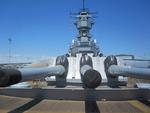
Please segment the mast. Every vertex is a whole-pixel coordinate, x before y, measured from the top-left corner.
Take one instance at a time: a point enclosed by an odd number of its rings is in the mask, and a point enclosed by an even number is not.
[[[85,11],[85,0],[83,0],[83,11]]]

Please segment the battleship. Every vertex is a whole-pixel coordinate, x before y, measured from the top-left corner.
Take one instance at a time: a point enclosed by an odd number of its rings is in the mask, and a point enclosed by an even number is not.
[[[150,60],[135,59],[133,55],[116,55],[104,56],[97,44],[96,40],[94,40],[90,33],[91,28],[94,24],[92,12],[85,8],[85,0],[83,0],[83,8],[77,13],[72,14],[76,17],[75,25],[78,31],[78,35],[72,42],[68,53],[61,55],[57,57],[51,57],[46,63],[41,62],[40,64],[30,64],[24,67],[20,68],[0,68],[0,100],[1,98],[0,107],[0,112],[19,113],[23,112],[32,113],[49,112],[58,113],[71,112],[82,113],[80,112],[93,113],[107,112],[116,113],[149,113],[150,111],[149,105],[150,95],[150,89],[149,85],[150,77]],[[23,87],[22,88],[20,84],[17,88],[13,85],[24,82],[30,83],[36,80],[42,80],[47,84],[44,86],[40,85],[35,87],[34,85],[28,85],[28,87]]]

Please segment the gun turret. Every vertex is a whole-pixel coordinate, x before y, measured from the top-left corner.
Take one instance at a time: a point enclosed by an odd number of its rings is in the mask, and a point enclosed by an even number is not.
[[[118,76],[112,76],[108,71],[109,67],[112,65],[117,65],[117,58],[114,56],[109,56],[105,59],[104,63],[105,71],[107,78],[108,83],[107,81],[108,86],[113,87],[118,87],[118,81],[119,83],[118,79]]]
[[[102,80],[100,73],[97,71],[93,69],[93,65],[91,57],[87,55],[82,55],[80,62],[80,69],[81,79],[85,88],[87,87],[88,88],[94,88],[98,87],[101,83],[101,78]]]
[[[48,76],[64,77],[68,71],[68,70],[65,66],[64,64],[63,66],[63,62],[68,62],[65,60],[67,59],[63,60],[60,59],[64,59],[64,57],[59,57],[60,62],[59,62],[60,63],[55,65],[57,66],[51,67],[35,68],[29,68],[13,69],[0,69],[0,87],[5,87],[21,82],[32,80],[44,78]],[[58,62],[58,60],[56,61]]]
[[[67,57],[67,53],[66,55],[58,56],[56,59],[56,65],[59,66],[60,65],[64,67],[65,68],[65,72],[60,76],[56,76],[56,87],[65,87],[67,84],[67,80],[66,80],[69,66],[69,63]]]
[[[116,87],[117,84],[116,84],[118,81],[118,76],[131,77],[139,79],[143,79],[150,80],[150,69],[148,68],[130,67],[132,66],[118,66],[117,63],[117,58],[114,56],[108,56],[105,60],[104,62],[106,75],[108,80],[108,85],[111,87]]]

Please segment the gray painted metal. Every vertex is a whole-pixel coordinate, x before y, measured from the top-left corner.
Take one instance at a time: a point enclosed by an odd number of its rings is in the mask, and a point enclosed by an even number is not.
[[[48,76],[62,76],[65,72],[65,70],[64,66],[60,65],[58,65],[54,67],[35,68],[29,68],[13,69],[0,69],[0,87],[6,87],[17,83],[31,80],[40,79],[44,78]]]
[[[78,101],[91,100],[96,101],[94,100],[101,101],[118,101],[131,100],[142,99],[146,100],[150,100],[150,89],[146,89],[130,88],[120,89],[122,88],[115,88],[111,89],[107,88],[95,89],[97,90],[92,89],[74,88],[75,89],[69,88],[57,88],[41,89],[37,89],[33,88],[29,89],[30,88],[24,89],[15,89],[3,88],[5,89],[0,89],[0,95],[14,96],[17,97],[34,98],[38,98],[54,100],[74,100]]]
[[[118,83],[119,81],[118,76],[112,76],[108,71],[109,67],[112,65],[118,65],[117,59],[116,56],[110,55],[112,56],[107,56],[104,62],[105,71],[107,79],[108,80],[107,85],[112,88],[116,88],[120,85]]]
[[[129,60],[125,59],[126,60],[121,60],[121,63],[126,66],[130,66],[140,68],[150,68],[150,60],[137,60],[139,59],[135,60],[137,59],[133,60]]]
[[[60,65],[58,65],[54,67],[37,68],[23,68],[18,70],[21,72],[22,79],[21,82],[31,80],[44,78],[48,76],[60,76],[64,74],[65,73],[65,69],[64,66]]]
[[[97,71],[93,69],[93,67],[92,58],[89,56],[85,54],[83,54],[80,60],[80,69],[81,79],[83,83],[83,87],[94,88],[98,87],[101,83],[101,78],[102,80],[100,73]]]
[[[85,65],[81,67],[80,72],[83,76],[84,75],[88,69],[89,70],[93,68],[92,67],[88,65]]]
[[[146,68],[137,68],[133,67],[123,66],[112,65],[108,68],[108,72],[113,76],[119,76],[132,77],[142,79],[146,79],[150,80],[150,69]]]
[[[59,66],[60,65],[64,67],[65,68],[65,72],[60,76],[56,76],[55,78],[56,82],[56,87],[65,87],[66,86],[66,82],[67,78],[66,80],[67,77],[69,65],[69,63],[66,55],[60,55],[62,56],[58,56],[56,59],[56,65]]]

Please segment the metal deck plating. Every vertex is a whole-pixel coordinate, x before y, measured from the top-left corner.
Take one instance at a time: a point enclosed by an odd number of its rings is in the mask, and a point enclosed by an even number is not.
[[[103,88],[99,87],[95,89],[85,89],[81,87],[68,87],[70,86],[63,88],[48,87],[44,88],[25,88],[21,89],[15,88],[1,88],[0,90],[0,94],[3,95],[19,97],[34,98],[42,99],[59,100],[73,100],[82,101],[86,100],[93,101],[114,101],[120,101],[141,99],[146,100],[150,100],[150,89],[129,88]]]

